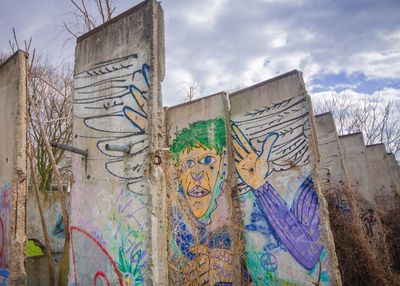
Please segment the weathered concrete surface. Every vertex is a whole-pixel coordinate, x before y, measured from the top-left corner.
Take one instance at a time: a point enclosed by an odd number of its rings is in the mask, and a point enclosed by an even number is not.
[[[368,162],[366,154],[366,148],[364,142],[362,133],[356,133],[354,134],[344,135],[339,137],[340,146],[343,153],[343,158],[346,170],[348,170],[348,181],[361,211],[360,215],[364,225],[364,230],[370,242],[373,246],[375,253],[382,263],[385,268],[389,269],[387,259],[388,257],[386,244],[381,222],[377,210],[377,206],[374,197],[374,191],[371,180],[371,176],[369,172]]]
[[[375,285],[382,284],[386,278],[384,267],[381,267],[381,262],[377,259],[375,255],[371,255],[374,251],[372,247],[366,238],[361,213],[348,182],[348,172],[345,167],[343,162],[342,153],[334,120],[331,113],[326,113],[315,116],[315,123],[319,146],[320,156],[320,160],[318,166],[318,179],[321,185],[322,192],[328,201],[330,222],[331,228],[335,241],[336,252],[341,271],[343,285],[358,285],[371,283]]]
[[[396,186],[397,192],[400,196],[400,170],[399,165],[394,154],[392,153],[388,153],[388,159],[390,167],[391,175],[392,179],[394,182]]]
[[[321,185],[322,192],[330,205],[341,213],[347,213],[351,212],[351,208],[349,200],[346,194],[346,188],[348,188],[346,174],[342,157],[342,153],[340,148],[338,136],[334,120],[331,113],[327,113],[315,116],[315,123],[320,155],[320,161],[318,165],[318,179]]]
[[[51,252],[62,252],[64,245],[64,225],[62,219],[62,214],[60,202],[60,196],[59,192],[47,192],[39,191],[39,199],[44,212],[44,216],[49,233]],[[41,221],[36,197],[33,191],[28,191],[27,208],[27,222],[26,231],[28,240],[32,239],[39,243],[41,246],[45,246],[45,241]],[[70,209],[70,193],[66,193],[68,209]]]
[[[27,170],[26,159],[26,76],[27,53],[18,50],[16,53],[3,63],[0,67],[0,128],[1,132],[0,141],[0,249],[0,285],[22,285],[26,284],[25,259],[26,236],[25,231],[25,215],[26,205],[25,205],[27,185],[26,174]]]
[[[329,223],[327,205],[316,179],[316,164],[319,156],[316,147],[316,137],[313,130],[312,109],[300,72],[294,71],[234,93],[230,96],[232,136],[240,196],[240,208],[242,213],[245,243],[245,252],[241,255],[248,272],[255,285],[283,285],[287,284],[312,285],[341,285],[334,245]],[[302,212],[303,207],[313,211]]]
[[[163,142],[162,106],[161,102],[160,83],[163,79],[164,59],[163,13],[159,3],[152,0],[140,4],[78,39],[76,50],[75,72],[74,119],[74,146],[88,150],[89,154],[86,159],[78,155],[73,155],[73,173],[75,181],[71,193],[71,230],[70,283],[76,285],[86,285],[95,283],[164,285],[167,281],[166,266],[165,215],[162,211],[165,197],[165,185],[162,181],[163,174],[157,156]],[[115,146],[128,148],[129,152],[117,151]]]
[[[240,271],[238,242],[235,224],[237,220],[233,211],[232,194],[231,186],[234,181],[233,157],[228,157],[230,150],[228,139],[229,129],[229,120],[227,94],[221,93],[170,108],[167,112],[167,120],[168,140],[170,153],[168,193],[169,227],[169,279],[170,285],[203,285],[208,281],[207,285],[219,285],[229,283],[240,285]]]
[[[398,197],[395,183],[392,178],[391,168],[384,144],[366,145],[366,152],[368,163],[369,172],[371,179],[372,185],[374,189],[375,200],[379,209],[385,212],[390,211],[397,207],[396,203],[397,195]]]
[[[27,286],[44,286],[51,285],[49,280],[48,267],[48,261],[46,255],[41,256],[29,257],[28,256],[26,266],[27,278]],[[60,264],[62,257],[62,253],[53,253],[53,260],[55,271],[55,281],[58,281],[59,272]]]

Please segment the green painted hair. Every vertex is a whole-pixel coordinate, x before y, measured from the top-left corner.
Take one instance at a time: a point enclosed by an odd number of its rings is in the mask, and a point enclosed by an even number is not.
[[[223,117],[217,117],[217,118],[208,120],[193,122],[195,123],[190,123],[188,128],[183,128],[177,135],[170,147],[170,151],[172,154],[172,158],[176,164],[180,163],[179,162],[179,155],[188,149],[203,147],[216,150],[217,154],[220,155],[223,151],[226,145],[226,141],[225,122]]]

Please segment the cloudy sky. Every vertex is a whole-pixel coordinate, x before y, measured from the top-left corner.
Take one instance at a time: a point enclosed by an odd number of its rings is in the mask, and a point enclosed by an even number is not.
[[[316,100],[328,95],[344,93],[355,98],[366,98],[380,95],[385,101],[392,100],[400,102],[400,0],[335,0],[330,1],[320,0],[165,0],[161,3],[165,11],[167,77],[163,83],[164,105],[171,105],[183,102],[190,85],[194,83],[198,85],[198,96],[204,96],[223,90],[232,91],[267,79],[294,69],[302,70],[309,91]],[[33,37],[33,46],[47,54],[50,60],[56,65],[73,62],[74,40],[67,41],[69,35],[63,27],[63,21],[74,27],[73,5],[67,0],[0,0],[0,51],[5,52],[9,51],[8,39],[12,38],[12,27],[16,28],[19,39]],[[114,0],[117,9],[115,15],[135,5],[141,1]]]

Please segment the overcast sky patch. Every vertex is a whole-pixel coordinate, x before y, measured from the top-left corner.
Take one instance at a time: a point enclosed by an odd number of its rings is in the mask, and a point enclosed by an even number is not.
[[[199,92],[198,96],[204,96],[223,90],[230,91],[250,85],[297,68],[302,71],[310,93],[317,93],[321,95],[332,90],[339,93],[344,90],[351,90],[358,94],[373,94],[380,90],[391,90],[397,94],[400,89],[400,2],[396,0],[373,1],[369,0],[341,1],[259,0],[246,1],[242,0],[164,0],[162,4],[165,11],[166,39],[166,77],[163,84],[164,102],[167,106],[183,102],[191,84],[197,84]],[[12,36],[11,28],[15,27],[21,40],[32,35],[34,40],[33,45],[39,50],[44,51],[54,63],[73,62],[74,41],[65,41],[70,36],[63,27],[63,22],[73,24],[75,20],[72,14],[73,6],[69,1],[38,0],[34,1],[0,1],[0,49],[4,52],[9,50],[8,41]],[[121,1],[115,1],[119,13],[140,2],[138,1]]]

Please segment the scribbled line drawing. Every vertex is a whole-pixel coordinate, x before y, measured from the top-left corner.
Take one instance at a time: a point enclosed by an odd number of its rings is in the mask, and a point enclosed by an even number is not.
[[[11,183],[4,183],[0,188],[0,285],[7,285],[8,278],[9,274],[8,267],[8,259],[9,259],[8,255],[9,242],[7,238],[7,234],[9,229],[11,210],[10,197],[9,193],[11,189]]]
[[[73,267],[73,271],[75,286],[82,285],[88,285],[88,280],[93,281],[93,285],[117,285],[123,286],[124,284],[117,266],[108,252],[94,237],[81,228],[74,226],[70,226],[71,234],[72,259]],[[88,252],[93,258],[90,262],[86,259],[82,259],[79,257],[87,257]],[[84,274],[76,269],[85,269]],[[85,276],[89,274],[89,277]],[[102,281],[102,283],[98,282]]]
[[[119,249],[118,254],[118,260],[116,263],[123,279],[124,285],[143,285],[144,283],[143,272],[145,271],[146,263],[145,259],[146,251],[142,249],[143,245],[143,242],[139,242],[133,245],[130,241],[126,241],[122,240],[122,243]],[[135,236],[135,233],[131,233],[129,234]]]
[[[179,171],[179,186],[177,191],[177,199],[170,208],[171,245],[177,246],[170,263],[175,265],[179,270],[176,276],[183,276],[183,281],[171,281],[170,283],[189,285],[232,285],[233,275],[232,267],[231,234],[228,228],[221,222],[211,230],[209,226],[212,222],[213,213],[218,207],[218,200],[224,191],[226,140],[225,120],[221,117],[193,122],[178,132],[170,147],[173,162]],[[181,278],[172,277],[172,280]]]
[[[376,223],[375,213],[373,209],[366,209],[361,216],[363,223],[364,221],[364,226],[367,234],[370,238],[371,237],[374,235],[374,231],[373,230]]]
[[[74,101],[75,117],[82,120],[83,124],[93,131],[90,136],[79,135],[83,138],[91,138],[97,140],[97,147],[100,152],[111,159],[104,166],[109,174],[126,183],[127,189],[133,192],[137,192],[139,188],[133,187],[143,179],[143,165],[145,152],[149,149],[147,130],[148,113],[147,115],[149,84],[149,65],[141,62],[136,53],[128,56],[117,58],[96,64],[88,70],[75,75],[75,96]],[[123,152],[109,151],[105,149],[106,144],[123,145],[130,146],[129,161]]]
[[[310,163],[310,155],[308,141],[309,134],[311,129],[309,119],[309,114],[306,95],[300,95],[275,104],[267,105],[245,114],[242,120],[232,121],[233,124],[239,128],[252,146],[257,146],[264,143],[268,134],[276,133],[279,137],[277,141],[272,148],[269,160],[271,174],[274,172],[283,172],[294,167],[300,167]],[[251,190],[246,184],[240,181],[238,186],[242,193]]]
[[[61,214],[59,214],[57,218],[56,222],[53,226],[51,231],[51,235],[54,237],[60,238],[64,238],[64,229],[63,218]]]
[[[309,147],[307,138],[310,129],[308,115],[307,99],[304,94],[278,103],[265,106],[252,112],[245,113],[244,120],[232,121],[232,133],[236,172],[238,177],[239,187],[242,195],[250,191],[254,194],[255,201],[254,208],[258,208],[264,218],[268,223],[269,229],[282,248],[288,251],[296,261],[306,269],[311,270],[319,261],[323,248],[319,243],[319,204],[318,199],[311,176],[307,176],[295,193],[293,202],[290,206],[275,188],[269,182],[270,176],[274,173],[284,177],[286,172],[293,167],[303,166],[310,163]],[[274,270],[274,257],[267,250],[264,264]]]
[[[330,205],[340,212],[342,214],[350,214],[352,211],[350,203],[346,195],[337,187],[326,190],[326,194],[325,196],[328,201]]]

